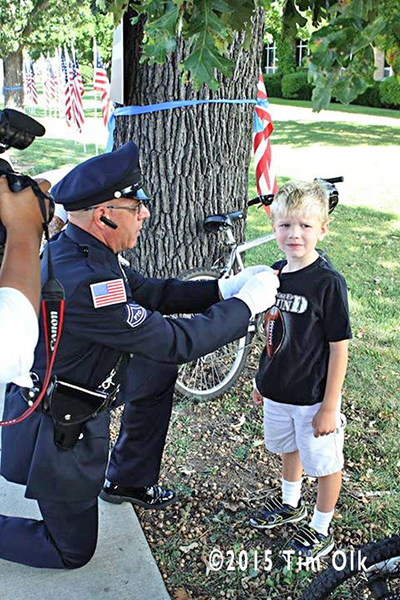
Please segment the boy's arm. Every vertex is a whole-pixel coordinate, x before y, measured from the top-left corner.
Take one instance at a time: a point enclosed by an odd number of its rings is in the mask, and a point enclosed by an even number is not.
[[[312,422],[315,437],[332,433],[336,428],[336,411],[346,373],[348,357],[348,348],[349,340],[343,340],[338,342],[329,342],[329,358],[327,374],[327,379],[324,397],[320,410],[316,414]]]

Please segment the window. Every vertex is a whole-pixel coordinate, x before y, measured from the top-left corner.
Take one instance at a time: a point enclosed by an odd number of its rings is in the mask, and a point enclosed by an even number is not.
[[[296,65],[299,66],[304,66],[305,58],[307,57],[308,53],[308,45],[307,47],[308,42],[306,40],[302,40],[298,39],[296,45]]]
[[[277,69],[276,60],[276,45],[274,41],[273,43],[267,44],[264,49],[264,68],[266,74],[270,74],[275,73]]]
[[[391,66],[390,67],[386,60],[386,58],[384,62],[383,74],[383,78],[385,78],[389,77],[393,75],[393,70]]]

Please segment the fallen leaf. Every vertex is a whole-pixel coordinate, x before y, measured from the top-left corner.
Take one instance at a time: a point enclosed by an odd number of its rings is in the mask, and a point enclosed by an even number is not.
[[[233,425],[232,424],[232,428],[236,429],[240,429],[244,423],[245,423],[246,419],[245,415],[243,414],[240,418],[237,424]]]
[[[183,588],[178,588],[175,592],[173,598],[173,600],[192,600],[192,596]]]
[[[186,554],[192,550],[193,549],[198,547],[198,543],[197,542],[193,542],[187,546],[180,546],[179,549]]]

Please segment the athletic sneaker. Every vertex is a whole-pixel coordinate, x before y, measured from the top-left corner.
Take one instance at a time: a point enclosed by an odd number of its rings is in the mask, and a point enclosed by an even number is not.
[[[264,506],[255,516],[250,518],[249,522],[252,527],[262,530],[269,529],[288,523],[292,523],[297,522],[303,519],[307,516],[307,508],[299,502],[296,508],[293,507],[287,504],[283,504],[277,497],[268,498]]]
[[[329,534],[326,536],[314,530],[308,523],[300,527],[289,543],[286,549],[295,550],[295,555],[303,557],[310,557],[314,559],[325,556],[331,552],[334,547],[333,535]]]

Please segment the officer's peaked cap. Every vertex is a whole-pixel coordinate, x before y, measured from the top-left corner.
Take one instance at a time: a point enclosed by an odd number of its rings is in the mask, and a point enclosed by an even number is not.
[[[73,211],[83,209],[121,196],[119,191],[129,186],[137,185],[141,179],[138,156],[138,147],[132,142],[128,142],[116,150],[96,156],[78,165],[54,186],[51,191],[56,203],[62,204],[67,211]]]

